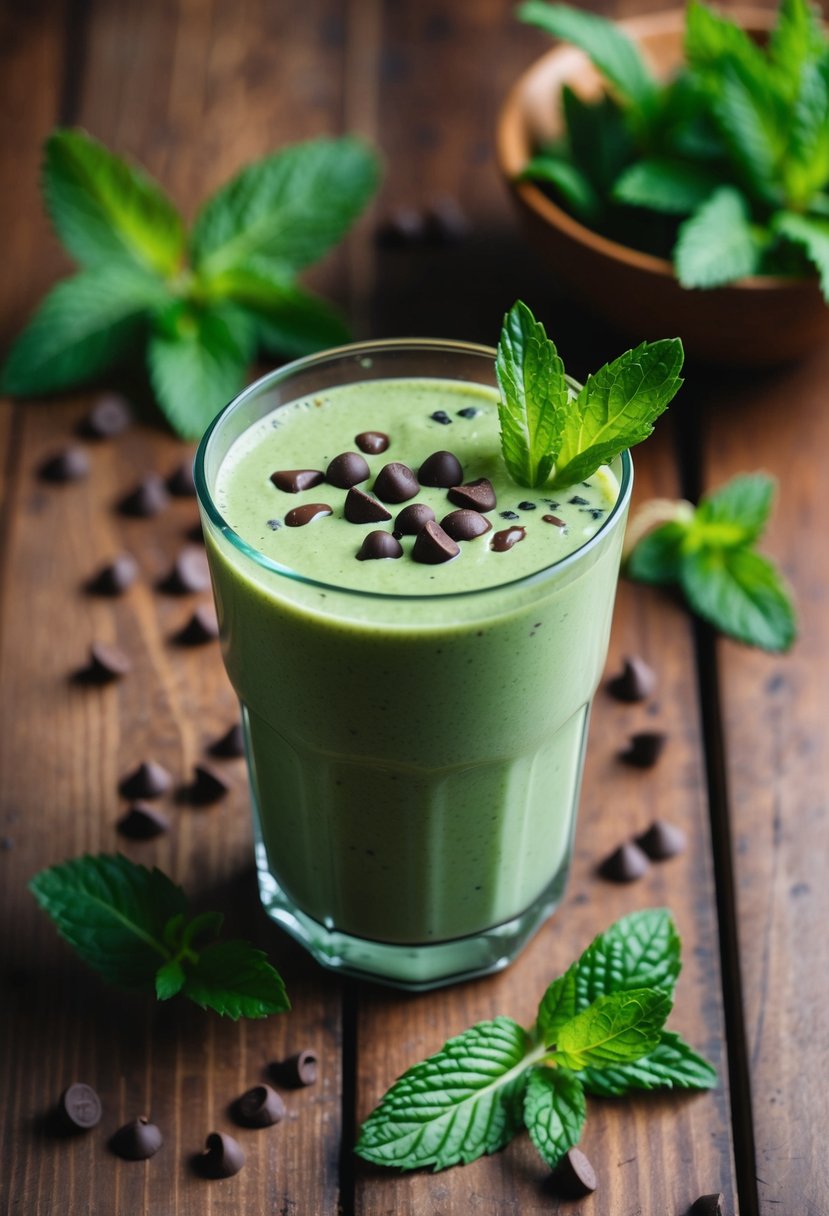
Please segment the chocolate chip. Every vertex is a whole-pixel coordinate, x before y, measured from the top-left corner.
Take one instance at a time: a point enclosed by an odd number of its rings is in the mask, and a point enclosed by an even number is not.
[[[439,564],[450,560],[458,555],[460,551],[459,547],[455,540],[446,533],[440,525],[433,521],[426,524],[422,530],[417,534],[412,551],[412,556],[415,561],[426,564]]]
[[[435,514],[431,507],[424,503],[413,503],[403,508],[395,518],[394,531],[396,535],[417,535],[426,524],[435,520]]]
[[[584,506],[589,505],[587,500],[580,496],[574,495],[567,501],[571,504],[575,505]]]
[[[271,1066],[271,1070],[275,1077],[283,1085],[294,1088],[312,1086],[317,1081],[317,1055],[309,1049],[305,1049]]]
[[[170,572],[160,585],[162,589],[172,594],[187,594],[205,591],[210,587],[210,576],[206,554],[202,548],[188,547],[179,553]]]
[[[531,511],[536,509],[537,504],[529,500],[525,500],[518,504],[519,510],[526,511]]]
[[[328,504],[322,503],[308,503],[292,509],[286,513],[284,523],[289,527],[297,527],[304,526],[316,520],[333,514],[332,508]]]
[[[114,437],[124,432],[131,424],[133,420],[132,408],[125,397],[117,393],[106,393],[99,397],[93,405],[89,413],[82,422],[80,427],[81,433],[91,438],[104,439]]]
[[[713,1194],[703,1195],[696,1199],[690,1209],[689,1216],[725,1216],[725,1201],[722,1193],[717,1193]]]
[[[490,544],[490,548],[494,551],[499,552],[503,552],[507,551],[523,540],[526,535],[526,529],[521,526],[515,526],[502,530],[496,532],[491,539]]]
[[[462,467],[456,456],[448,451],[440,450],[431,454],[421,465],[418,471],[418,478],[422,486],[428,486],[446,488],[459,484],[463,475]]]
[[[95,642],[90,646],[89,659],[88,665],[78,673],[78,677],[82,682],[98,684],[104,684],[112,682],[128,674],[132,666],[131,660],[123,650],[116,646],[100,642]]]
[[[192,497],[196,494],[193,461],[186,461],[181,464],[168,476],[166,484],[169,491],[174,497]]]
[[[666,735],[662,732],[639,732],[631,736],[627,749],[619,754],[619,759],[633,767],[648,768],[654,765],[663,751],[666,741]]]
[[[326,480],[329,484],[342,489],[348,489],[366,480],[370,474],[370,469],[363,456],[355,452],[343,452],[333,458],[326,468]]]
[[[491,530],[492,525],[488,519],[479,512],[467,509],[457,509],[444,517],[441,521],[441,526],[450,537],[458,542],[473,539]]]
[[[120,500],[119,509],[122,514],[137,517],[149,518],[158,514],[168,505],[169,495],[162,479],[156,474],[149,474],[129,493]]]
[[[207,765],[194,765],[194,780],[189,792],[191,802],[195,805],[204,806],[213,804],[227,795],[230,789],[230,785],[223,776]]]
[[[135,769],[122,778],[119,784],[119,791],[124,797],[132,799],[152,799],[160,796],[172,787],[172,777],[165,767],[152,760],[148,760],[139,764]]]
[[[228,1178],[233,1176],[241,1170],[245,1162],[245,1155],[241,1147],[233,1137],[223,1133],[213,1132],[207,1136],[205,1149],[198,1159],[199,1168],[205,1176],[216,1179]]]
[[[419,484],[412,470],[400,462],[392,462],[384,466],[377,475],[373,487],[375,494],[383,501],[389,503],[401,503],[414,497],[419,491]]]
[[[366,431],[355,436],[355,443],[360,450],[367,454],[378,454],[387,450],[390,444],[390,440],[387,434],[377,431]]]
[[[117,1155],[128,1160],[145,1160],[153,1156],[163,1145],[163,1138],[159,1128],[145,1117],[142,1116],[126,1124],[116,1131],[109,1141],[109,1147]]]
[[[126,552],[115,557],[112,562],[100,569],[86,584],[86,588],[90,593],[111,596],[120,595],[130,587],[138,575],[138,565],[134,558]]]
[[[208,751],[215,757],[226,758],[238,758],[245,755],[243,730],[241,724],[237,722],[230,727],[226,733],[209,745]]]
[[[448,492],[448,498],[454,505],[482,512],[486,512],[494,509],[496,505],[496,496],[490,481],[484,477],[474,481],[450,488]]]
[[[516,520],[520,518],[517,512],[510,510],[506,510],[499,512],[500,517],[509,520]]]
[[[651,696],[656,686],[656,677],[654,672],[646,662],[640,656],[630,656],[625,659],[622,671],[608,682],[607,688],[610,693],[619,700],[627,702],[635,702],[644,700]]]
[[[194,646],[206,643],[219,637],[219,628],[215,610],[211,605],[206,604],[198,606],[181,630],[174,636],[174,640],[181,645]]]
[[[476,407],[469,406],[457,411],[459,417],[469,420],[477,416],[481,411]]]
[[[439,195],[430,202],[426,210],[426,227],[427,235],[438,244],[452,244],[463,240],[469,233],[469,222],[456,199],[448,195]]]
[[[129,839],[140,840],[146,840],[151,839],[169,830],[169,821],[163,814],[148,804],[141,802],[136,802],[121,816],[116,825],[118,831]]]
[[[59,1124],[63,1130],[84,1131],[95,1127],[101,1119],[102,1109],[100,1098],[94,1089],[86,1083],[73,1083],[62,1092],[58,1105]]]
[[[38,471],[41,479],[55,483],[65,483],[81,479],[88,474],[90,466],[89,457],[84,449],[76,445],[72,445],[63,449],[47,459],[40,466]]]
[[[543,521],[555,526],[562,528],[566,528],[566,521],[555,515],[547,513],[542,516]]]
[[[442,425],[448,425],[452,423],[452,420],[445,410],[436,410],[430,416],[430,418]]]
[[[626,842],[621,845],[600,864],[600,872],[604,878],[617,883],[625,883],[634,881],[644,876],[649,868],[649,860],[640,847],[634,842]]]
[[[245,1126],[262,1128],[273,1125],[281,1121],[286,1112],[285,1104],[281,1096],[270,1086],[262,1084],[253,1087],[240,1096],[233,1105],[232,1110],[236,1120]]]
[[[665,860],[680,854],[686,849],[686,837],[684,832],[678,827],[663,820],[655,820],[646,831],[636,837],[636,842],[643,851],[653,860]]]
[[[325,479],[325,474],[322,470],[301,469],[299,470],[285,470],[275,471],[271,476],[272,483],[279,489],[288,493],[297,493],[314,487],[322,483]]]
[[[346,497],[343,510],[344,518],[350,522],[356,524],[384,522],[391,519],[391,514],[378,500],[355,487],[351,487]]]
[[[597,1190],[597,1181],[594,1169],[585,1154],[577,1148],[571,1148],[556,1166],[553,1177],[556,1186],[563,1196],[574,1199],[583,1198]]]
[[[380,531],[373,531],[366,536],[356,556],[358,560],[391,559],[400,558],[403,554],[403,549],[398,539],[390,533]]]
[[[395,248],[416,244],[424,238],[426,227],[425,219],[421,212],[411,206],[400,206],[391,211],[379,224],[376,231],[376,242],[384,247]]]

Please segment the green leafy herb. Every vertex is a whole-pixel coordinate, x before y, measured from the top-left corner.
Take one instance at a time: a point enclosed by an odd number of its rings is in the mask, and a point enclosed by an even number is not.
[[[630,577],[651,584],[678,584],[693,611],[721,631],[745,643],[773,651],[787,650],[796,637],[796,617],[790,595],[776,567],[753,548],[763,531],[771,506],[775,481],[760,473],[735,477],[721,489],[703,498],[695,511],[685,503],[676,504],[675,518],[664,520],[642,536],[635,517],[630,528],[636,538],[628,552],[625,568]]]
[[[119,855],[83,856],[41,871],[28,884],[40,907],[51,917],[61,935],[86,963],[112,984],[154,990],[160,1001],[181,993],[201,1006],[231,1017],[262,1017],[290,1008],[282,979],[261,951],[244,941],[215,941],[224,917],[212,911],[187,919],[187,901],[183,890],[157,869],[150,870]]]
[[[198,438],[218,410],[242,387],[248,364],[259,349],[292,357],[348,340],[348,330],[336,309],[297,286],[295,275],[340,241],[372,196],[378,181],[378,161],[370,149],[355,138],[319,139],[288,147],[246,167],[202,206],[190,236],[172,202],[142,170],[121,159],[82,131],[55,130],[45,144],[42,188],[48,212],[62,243],[83,269],[55,286],[10,351],[0,382],[3,391],[23,396],[64,389],[99,376],[122,359],[145,348],[152,387],[159,404],[174,429],[185,438]]]
[[[431,1165],[435,1170],[470,1161],[504,1147],[524,1123],[538,1152],[552,1169],[579,1139],[586,1116],[585,1092],[617,1097],[636,1090],[662,1088],[707,1089],[716,1084],[716,1072],[675,1033],[664,1029],[680,964],[678,935],[667,910],[651,909],[625,917],[593,941],[577,962],[550,984],[541,1001],[535,1025],[527,1032],[506,1016],[483,1022],[448,1041],[440,1051],[402,1074],[362,1126],[356,1152],[368,1161],[407,1170]]]
[[[683,352],[679,339],[643,343],[592,374],[578,394],[569,387],[558,349],[524,303],[519,300],[505,317],[498,348],[496,371],[501,393],[499,412],[503,456],[511,477],[521,485],[533,488],[549,483],[552,488],[571,485],[587,479],[597,468],[612,461],[621,451],[642,441],[652,432],[653,424],[679,389]]]

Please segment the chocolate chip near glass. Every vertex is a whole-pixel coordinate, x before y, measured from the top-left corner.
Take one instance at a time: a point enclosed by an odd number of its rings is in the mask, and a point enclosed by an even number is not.
[[[490,541],[490,547],[493,551],[500,552],[506,552],[524,539],[526,535],[526,529],[522,526],[512,526],[512,527],[495,532]]]
[[[90,648],[88,665],[76,674],[81,683],[104,684],[120,679],[131,671],[132,662],[125,652],[117,646],[100,642],[93,642]]]
[[[651,767],[656,763],[664,748],[667,738],[664,732],[655,732],[640,732],[632,735],[627,749],[619,754],[619,759],[625,763],[634,767],[646,768]]]
[[[194,768],[194,779],[189,792],[191,802],[195,805],[205,806],[213,804],[226,796],[230,790],[230,786],[223,776],[210,767],[198,763]]]
[[[94,1127],[99,1123],[102,1113],[101,1101],[96,1091],[89,1084],[78,1082],[70,1085],[62,1092],[58,1105],[58,1114],[61,1127],[65,1130],[85,1131]]]
[[[681,854],[686,848],[686,835],[680,828],[663,820],[655,820],[646,831],[636,837],[636,842],[643,851],[654,861],[665,860]]]
[[[197,1159],[198,1168],[205,1176],[216,1179],[228,1178],[233,1176],[241,1170],[245,1162],[245,1155],[239,1143],[232,1137],[223,1133],[213,1132],[207,1135],[205,1149]]]
[[[232,725],[222,736],[209,745],[208,750],[211,755],[220,758],[238,758],[244,756],[244,737],[241,723],[237,722]]]
[[[169,573],[160,585],[161,589],[172,594],[188,594],[201,592],[210,588],[210,576],[206,553],[202,547],[186,547],[177,556]]]
[[[379,531],[373,531],[366,536],[356,556],[358,560],[397,559],[403,556],[403,549],[398,539],[390,533]]]
[[[123,553],[118,555],[109,563],[98,571],[86,584],[86,590],[93,594],[116,596],[122,594],[133,584],[137,577],[139,568],[136,560],[129,554]]]
[[[418,492],[420,487],[415,475],[409,467],[399,462],[391,462],[381,468],[372,487],[374,492],[382,501],[395,504],[406,501],[414,497]]]
[[[153,1156],[163,1145],[163,1137],[159,1128],[145,1117],[141,1116],[118,1129],[110,1139],[109,1148],[118,1156],[128,1160],[145,1160]]]
[[[157,798],[172,788],[173,778],[166,768],[151,759],[140,763],[136,768],[124,776],[119,783],[119,792],[126,798],[143,800]]]
[[[435,487],[448,488],[459,484],[462,480],[463,472],[460,462],[454,454],[445,450],[440,450],[431,454],[419,467],[418,476],[421,485]]]
[[[287,527],[299,527],[304,526],[316,520],[333,514],[333,510],[327,503],[308,503],[292,509],[286,513],[284,521]]]
[[[353,486],[346,496],[343,510],[344,518],[348,521],[355,524],[386,522],[391,519],[391,513],[377,499]]]
[[[690,1209],[689,1216],[725,1216],[725,1201],[722,1193],[715,1193],[700,1196],[695,1200]]]
[[[379,454],[387,450],[390,444],[390,439],[388,435],[382,432],[376,431],[366,431],[356,435],[354,441],[357,447],[365,454]]]
[[[279,489],[288,493],[297,493],[314,487],[325,481],[325,473],[321,470],[303,469],[298,470],[279,470],[271,474],[271,481]]]
[[[607,880],[619,883],[626,883],[638,880],[646,874],[650,866],[649,859],[636,842],[626,842],[621,845],[602,862],[599,867],[600,874]]]
[[[456,541],[446,533],[440,525],[433,521],[426,524],[422,530],[417,534],[411,555],[415,561],[425,564],[440,564],[454,558],[460,553],[460,549]]]
[[[65,483],[79,480],[88,474],[90,467],[88,454],[82,447],[75,445],[70,445],[45,460],[39,467],[38,471],[39,477],[43,480],[55,483]]]
[[[435,521],[435,514],[431,507],[423,503],[414,503],[406,506],[397,514],[394,523],[394,531],[396,535],[417,535],[427,523]]]
[[[196,609],[186,623],[174,636],[174,641],[181,645],[192,646],[200,645],[217,639],[219,635],[219,628],[215,610],[211,605],[203,604]]]
[[[479,512],[467,509],[459,508],[445,516],[441,521],[441,527],[451,538],[457,541],[463,541],[473,539],[491,530],[492,525],[488,519]]]
[[[363,456],[355,452],[343,452],[333,458],[326,468],[325,478],[328,483],[338,488],[348,489],[368,479],[370,475],[370,469]]]
[[[123,395],[112,392],[102,395],[96,400],[87,416],[82,420],[79,429],[82,434],[91,438],[102,439],[112,438],[124,432],[133,422],[133,413],[129,402]]]
[[[261,1128],[274,1125],[282,1120],[286,1112],[285,1104],[281,1096],[271,1086],[260,1084],[249,1089],[236,1100],[232,1108],[233,1116],[245,1126]]]
[[[152,473],[147,475],[136,487],[122,498],[119,503],[119,510],[122,514],[135,517],[146,518],[153,517],[161,512],[169,503],[169,494],[163,480],[156,474]]]
[[[189,460],[181,463],[168,477],[166,482],[167,488],[174,497],[194,497],[196,492],[195,487],[193,461]]]
[[[571,1148],[556,1166],[553,1176],[556,1187],[564,1197],[575,1199],[585,1197],[597,1190],[597,1181],[595,1172],[589,1160],[583,1152],[577,1148]]]
[[[116,827],[120,834],[130,839],[137,840],[147,840],[152,839],[168,831],[170,826],[169,821],[160,811],[146,803],[139,801],[130,806],[117,822]]]
[[[656,689],[656,676],[652,668],[640,656],[629,656],[624,661],[622,671],[608,682],[607,689],[616,699],[626,702],[636,702],[644,700],[651,696]]]
[[[455,506],[485,512],[495,509],[497,500],[493,487],[490,481],[484,477],[465,484],[453,486],[448,491],[448,498]]]
[[[271,1070],[275,1078],[285,1085],[294,1088],[311,1086],[317,1081],[317,1055],[309,1049],[304,1049],[285,1059],[272,1065]]]

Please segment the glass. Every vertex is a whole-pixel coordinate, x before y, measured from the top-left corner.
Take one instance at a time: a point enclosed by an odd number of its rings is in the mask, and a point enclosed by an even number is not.
[[[240,699],[250,780],[260,894],[267,912],[327,967],[410,989],[424,989],[500,969],[511,961],[560,902],[568,874],[591,702],[604,665],[632,478],[631,456],[624,452],[614,464],[619,497],[597,534],[572,554],[536,574],[485,590],[423,596],[373,594],[325,585],[286,569],[247,544],[225,521],[213,497],[218,470],[232,443],[251,425],[280,406],[329,387],[374,379],[441,379],[494,387],[494,350],[453,342],[405,340],[358,344],[299,360],[252,384],[218,416],[201,442],[196,461],[196,482],[227,671]]]

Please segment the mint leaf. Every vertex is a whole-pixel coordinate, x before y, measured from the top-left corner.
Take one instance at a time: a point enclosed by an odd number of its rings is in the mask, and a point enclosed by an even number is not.
[[[782,80],[788,87],[787,91],[790,98],[796,96],[804,69],[826,54],[826,45],[821,26],[820,11],[806,0],[781,0],[776,23],[769,40],[768,50],[770,61],[776,70],[777,78]]]
[[[556,348],[527,306],[519,300],[505,317],[498,348],[496,371],[501,394],[498,407],[503,455],[508,471],[515,481],[527,487],[538,487],[546,482],[555,459],[569,395],[563,365]]]
[[[298,356],[345,343],[350,339],[350,332],[340,313],[323,299],[302,289],[288,277],[280,277],[253,264],[228,270],[212,282],[212,290],[240,305],[252,316],[259,345],[272,354]]]
[[[591,183],[598,197],[603,199],[609,192],[613,183],[634,155],[634,143],[625,125],[623,111],[613,98],[606,94],[596,101],[586,101],[566,85],[562,88],[561,103],[565,118],[567,137],[573,162]]]
[[[771,651],[783,651],[790,647],[796,637],[796,625],[793,607],[782,580],[770,562],[750,548],[703,549],[684,556],[680,574],[680,583],[692,610],[723,632],[743,642]]]
[[[449,1040],[439,1052],[405,1072],[386,1094],[362,1127],[355,1152],[370,1162],[407,1169],[430,1165],[437,1170],[462,1162],[467,1163],[508,1143],[519,1127],[527,1067],[544,1052],[542,1047],[531,1052],[527,1033],[510,1018],[501,1017],[484,1022]]]
[[[532,1142],[546,1163],[554,1169],[566,1152],[579,1141],[586,1116],[586,1107],[583,1088],[580,1082],[572,1073],[560,1068],[535,1067],[530,1070],[524,1102],[524,1120]]]
[[[565,159],[541,152],[530,160],[521,174],[522,178],[546,182],[552,184],[574,215],[588,222],[595,220],[601,212],[601,203],[591,183],[581,170]]]
[[[829,302],[829,219],[817,218],[788,211],[776,213],[772,221],[773,230],[781,236],[802,248],[819,273],[821,290]]]
[[[781,190],[778,178],[778,167],[787,149],[788,135],[786,116],[772,90],[767,71],[755,74],[740,63],[725,62],[719,69],[719,91],[712,103],[712,110],[718,122],[720,132],[735,162],[760,200],[772,205],[781,201]]]
[[[674,254],[676,273],[682,285],[689,288],[708,288],[718,286],[755,273],[760,264],[761,248],[750,222],[748,207],[740,192],[730,187],[721,187],[681,226]]]
[[[670,914],[664,909],[647,909],[626,916],[595,938],[578,960],[576,977],[577,1007],[582,1010],[600,997],[607,994],[644,988],[655,989],[671,994],[680,971],[680,940]]]
[[[283,982],[277,971],[269,964],[264,953],[246,941],[230,940],[211,944],[200,950],[197,961],[187,968],[183,993],[202,1008],[209,1008],[234,1020],[240,1017],[257,1018],[288,1010],[290,1006]]]
[[[718,490],[704,497],[697,508],[688,536],[689,545],[704,543],[730,548],[751,543],[760,537],[768,519],[775,489],[775,479],[760,473],[736,476]]]
[[[536,1033],[549,1047],[555,1043],[561,1027],[572,1019],[577,1010],[576,999],[576,982],[577,964],[573,963],[565,974],[556,979],[546,990],[539,1007],[536,1024]]]
[[[738,62],[755,77],[761,76],[765,70],[765,63],[762,52],[745,30],[727,16],[717,12],[696,0],[691,0],[687,6],[684,45],[686,59],[695,70],[710,69],[716,72],[724,61]]]
[[[659,1041],[660,1034],[672,1005],[671,995],[661,990],[647,988],[613,992],[596,999],[559,1030],[553,1061],[575,1071],[590,1067],[601,1067],[636,1060],[654,1050]]]
[[[817,62],[807,64],[803,67],[792,109],[787,151],[781,166],[784,195],[789,205],[797,212],[808,207],[814,195],[825,186],[829,177],[829,59],[825,58]]]
[[[640,1059],[615,1066],[584,1070],[577,1075],[589,1094],[602,1097],[621,1096],[635,1090],[674,1089],[703,1090],[717,1086],[716,1070],[703,1058],[693,1051],[677,1033],[663,1030],[656,1048]]]
[[[185,250],[184,226],[174,206],[154,181],[140,169],[127,163],[81,130],[58,129],[46,141],[43,174],[43,190],[50,217],[65,247],[84,266],[98,266],[112,262],[143,267],[167,276],[181,268]]]
[[[179,993],[184,986],[186,977],[184,969],[180,962],[176,959],[172,959],[157,969],[155,980],[155,987],[157,999],[163,1001],[171,998]]]
[[[692,212],[709,197],[718,184],[718,177],[706,168],[684,161],[663,158],[640,160],[628,167],[617,180],[613,188],[613,197],[615,201],[670,214],[683,215]]]
[[[629,577],[645,583],[662,585],[678,581],[682,558],[682,549],[688,530],[688,525],[680,522],[670,522],[656,528],[641,539],[634,547],[625,564],[625,572]]]

